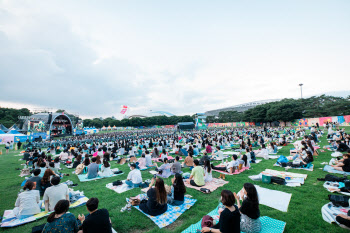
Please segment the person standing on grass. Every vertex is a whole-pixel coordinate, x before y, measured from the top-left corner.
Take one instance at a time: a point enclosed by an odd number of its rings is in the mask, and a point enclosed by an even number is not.
[[[81,221],[82,225],[82,229],[77,233],[112,233],[112,226],[108,210],[106,209],[98,209],[99,201],[99,199],[93,197],[88,200],[86,204],[86,207],[89,213],[87,216],[81,215],[78,216],[78,219]]]
[[[8,142],[6,142],[5,147],[7,155],[9,152],[10,147],[10,143]]]

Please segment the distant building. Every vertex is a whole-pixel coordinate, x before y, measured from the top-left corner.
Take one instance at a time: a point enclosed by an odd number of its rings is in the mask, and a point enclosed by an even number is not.
[[[218,116],[220,112],[231,111],[243,112],[251,108],[253,108],[259,105],[260,105],[272,102],[279,101],[279,99],[269,99],[271,100],[266,100],[251,102],[243,104],[232,106],[230,107],[213,110],[212,110],[205,112],[205,115],[208,116]]]

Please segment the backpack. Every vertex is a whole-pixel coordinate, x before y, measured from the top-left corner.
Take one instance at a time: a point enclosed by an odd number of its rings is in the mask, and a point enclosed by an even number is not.
[[[336,195],[328,195],[329,199],[332,203],[334,206],[339,207],[339,206],[344,207],[349,207],[349,198],[348,196]]]
[[[280,184],[281,185],[285,185],[286,184],[285,179],[279,177],[273,176],[271,178],[271,183]]]
[[[75,174],[77,175],[81,174],[83,171],[85,167],[85,165],[84,164],[80,164],[76,167]]]
[[[281,155],[277,160],[277,163],[280,164],[284,163],[288,163],[289,161],[285,156]]]
[[[212,216],[206,215],[202,218],[201,226],[202,228],[207,227],[213,227],[213,218],[211,217]]]

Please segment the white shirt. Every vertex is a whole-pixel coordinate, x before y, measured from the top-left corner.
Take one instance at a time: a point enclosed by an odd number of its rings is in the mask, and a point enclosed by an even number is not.
[[[232,160],[232,161],[229,162],[226,167],[228,172],[229,170],[230,172],[230,168],[237,167],[239,166],[239,162],[237,161]]]
[[[224,155],[222,151],[220,150],[215,153],[217,158],[219,159],[223,159],[224,157]]]
[[[67,160],[68,158],[68,153],[64,152],[62,152],[59,157],[61,161],[62,160]]]
[[[102,177],[109,177],[113,175],[114,173],[112,172],[110,167],[105,168],[103,164],[101,167],[101,172],[99,172],[99,175]]]
[[[41,211],[38,204],[40,200],[40,194],[38,190],[28,190],[30,191],[25,191],[19,194],[16,201],[15,206],[19,208],[18,216],[19,215],[33,215],[41,212]]]
[[[67,187],[67,185],[62,183],[62,184],[55,185],[50,187],[46,189],[43,197],[43,201],[45,201],[49,200],[49,211],[53,211],[55,206],[59,200],[66,200],[69,195],[68,185]]]
[[[136,169],[134,169],[130,171],[128,175],[127,179],[132,181],[134,184],[138,184],[142,182],[142,178],[140,170]]]
[[[209,182],[212,181],[213,177],[212,179],[212,169],[211,169],[209,174],[206,168],[204,168],[204,178],[205,182]]]

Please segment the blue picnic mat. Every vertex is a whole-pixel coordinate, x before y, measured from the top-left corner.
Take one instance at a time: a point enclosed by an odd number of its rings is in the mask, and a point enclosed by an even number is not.
[[[173,206],[168,204],[168,208],[166,212],[161,215],[157,216],[152,216],[145,213],[141,210],[140,211],[139,206],[132,206],[135,208],[152,220],[159,228],[162,228],[167,226],[171,224],[183,213],[187,210],[194,205],[197,200],[196,199],[192,199],[185,197],[185,199],[184,204],[183,204],[179,206]]]
[[[261,217],[260,216],[261,226],[262,224],[262,229],[260,233],[283,233],[286,223],[282,221],[278,220],[265,216]],[[197,233],[198,228],[200,231],[201,229],[201,221],[203,220],[201,220],[195,224],[193,224],[185,230],[181,232],[183,233]],[[207,215],[209,215],[213,217],[219,215],[218,211],[218,207],[212,211]]]
[[[78,175],[78,177],[80,181],[80,182],[84,182],[100,179],[107,178],[116,176],[124,174],[125,173],[121,173],[119,174],[113,174],[112,176],[106,177],[102,177],[98,176],[95,178],[89,179],[85,176],[87,175],[85,174]]]
[[[350,172],[339,171],[335,169],[329,165],[325,165],[324,169],[322,170],[330,173],[343,174],[350,175]]]

